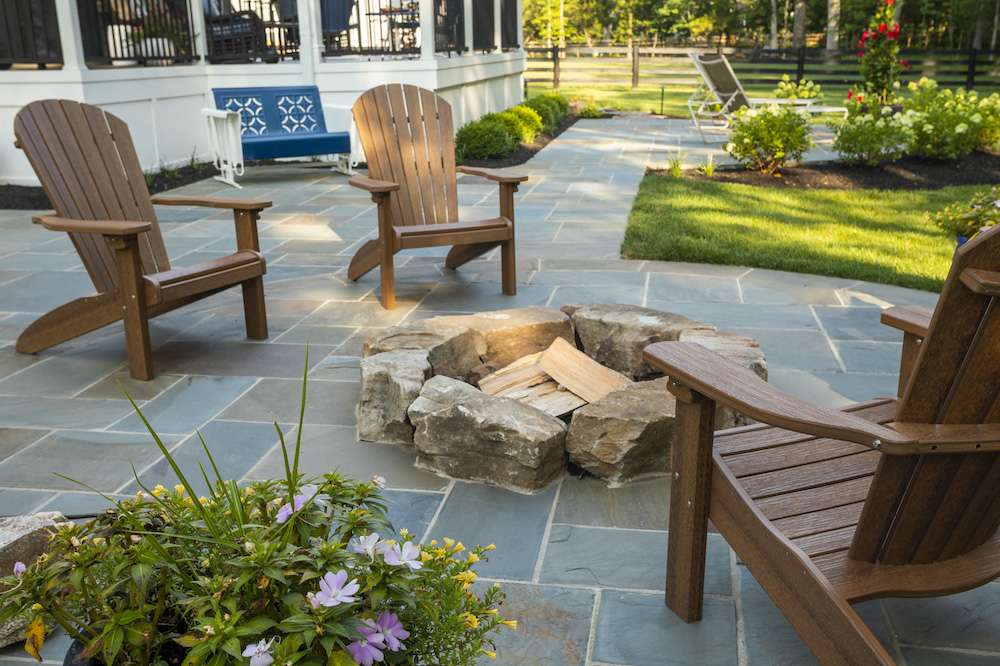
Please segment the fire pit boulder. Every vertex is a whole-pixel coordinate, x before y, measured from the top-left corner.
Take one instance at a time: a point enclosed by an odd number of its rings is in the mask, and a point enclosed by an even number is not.
[[[675,340],[698,342],[766,378],[766,362],[757,342],[675,314],[635,306],[604,304],[555,308],[538,307],[432,318],[386,329],[366,341],[362,363],[362,388],[357,410],[359,439],[395,443],[415,448],[417,465],[456,478],[481,481],[525,492],[539,491],[561,475],[567,459],[612,484],[668,472],[675,404],[662,379],[641,360],[642,348],[656,341]],[[743,423],[742,417],[728,410],[718,410],[717,425],[721,428]]]

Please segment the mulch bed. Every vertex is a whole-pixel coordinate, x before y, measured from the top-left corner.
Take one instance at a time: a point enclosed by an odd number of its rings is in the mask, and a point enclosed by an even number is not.
[[[489,168],[501,168],[522,165],[562,133],[577,122],[580,117],[572,114],[566,116],[559,126],[550,134],[539,135],[534,143],[528,144],[521,143],[513,153],[503,158],[479,159],[471,159],[465,160],[461,163],[466,166]]]
[[[196,182],[215,175],[217,171],[212,163],[204,162],[166,170],[162,170],[156,174],[151,183],[147,182],[151,194],[157,193]],[[39,210],[51,210],[52,208],[44,191],[40,186],[0,185],[0,209]]]
[[[958,161],[941,161],[916,158],[907,158],[895,163],[879,167],[853,166],[838,162],[814,163],[785,169],[779,176],[775,177],[734,167],[718,167],[711,179],[695,169],[684,171],[684,179],[743,184],[761,186],[809,189],[877,189],[916,190],[937,189],[957,185],[1000,184],[1000,155],[983,152],[976,152]]]

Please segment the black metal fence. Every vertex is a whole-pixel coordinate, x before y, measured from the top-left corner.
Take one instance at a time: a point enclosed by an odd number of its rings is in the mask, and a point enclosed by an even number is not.
[[[527,83],[601,85],[629,85],[634,88],[644,85],[693,87],[701,83],[687,53],[716,51],[703,46],[667,47],[605,45],[601,46],[527,47],[528,60]],[[757,48],[723,48],[744,86],[753,89],[773,87],[784,74],[795,80],[811,79],[830,91],[844,90],[861,82],[858,58],[854,52],[831,53],[821,49],[770,50]],[[904,85],[925,76],[933,78],[943,87],[965,87],[991,91],[1000,88],[1000,52],[926,51],[908,50],[901,53],[906,66],[900,77]]]
[[[77,0],[84,54],[88,66],[128,65],[133,64],[152,66],[192,62],[195,58],[195,51],[192,37],[193,33],[187,0],[145,0],[139,3],[132,0]]]
[[[441,53],[462,53],[465,49],[464,0],[435,0],[435,51]]]
[[[32,64],[42,68],[50,64],[62,64],[61,45],[55,6],[55,0],[1,0],[0,5],[0,69],[6,69],[16,64]]]
[[[419,19],[419,6],[417,0],[320,0],[321,24],[325,56],[336,56],[353,54],[375,56],[418,56],[420,51],[418,37],[420,32]]]
[[[216,63],[276,62],[287,59],[293,60],[298,59],[300,41],[297,0],[202,0],[205,7],[205,18],[208,62]]]
[[[517,8],[517,0],[501,0],[501,47],[504,51],[519,48],[518,32],[519,18]]]
[[[472,0],[473,47],[474,51],[490,52],[496,49],[495,30],[495,6],[493,0]]]

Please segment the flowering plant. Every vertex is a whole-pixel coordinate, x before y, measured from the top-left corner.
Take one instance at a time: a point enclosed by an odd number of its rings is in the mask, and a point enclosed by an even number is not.
[[[968,204],[952,204],[940,211],[927,214],[928,220],[943,230],[956,235],[970,238],[983,229],[997,225],[1000,221],[1000,186],[996,186],[990,189],[977,193]]]
[[[471,588],[475,566],[493,546],[467,548],[449,539],[420,546],[404,528],[394,533],[387,519],[380,478],[357,483],[332,472],[308,481],[298,473],[301,430],[290,452],[278,427],[286,471],[285,479],[240,485],[220,478],[209,449],[202,441],[215,481],[201,470],[209,494],[200,497],[140,412],[138,412],[181,483],[173,488],[146,488],[84,525],[68,525],[54,532],[48,551],[34,562],[19,564],[0,584],[0,621],[22,616],[29,620],[27,651],[38,659],[47,627],[56,624],[84,646],[83,654],[108,666],[140,664],[324,664],[336,666],[355,664],[471,665],[484,654],[493,657],[491,637],[502,625],[515,626],[497,614],[503,595],[496,584],[477,595]]]
[[[899,24],[894,21],[894,10],[895,0],[883,0],[879,4],[867,28],[863,32],[858,43],[858,52],[861,74],[864,80],[863,89],[872,102],[882,105],[891,104],[893,99],[899,74],[904,65],[899,56],[900,47],[899,40],[901,29]]]
[[[821,86],[810,80],[804,79],[798,82],[792,80],[788,74],[784,74],[779,82],[773,92],[773,96],[780,99],[816,99],[820,98],[822,90]]]
[[[833,147],[847,163],[854,164],[860,163],[873,166],[895,161],[907,155],[913,140],[912,115],[894,112],[890,107],[883,107],[879,110],[850,113],[847,119],[837,125]]]
[[[746,167],[772,175],[776,173],[787,163],[799,160],[812,146],[808,115],[792,106],[775,104],[761,108],[743,108],[736,112],[732,121],[730,141],[726,147],[727,152]]]
[[[904,108],[912,120],[914,135],[912,147],[914,153],[921,156],[938,159],[956,159],[969,154],[983,143],[983,133],[988,130],[987,117],[980,109],[980,97],[973,91],[941,89],[934,80],[925,77],[909,84],[910,96],[904,100]],[[990,114],[989,119],[995,120],[996,116]]]

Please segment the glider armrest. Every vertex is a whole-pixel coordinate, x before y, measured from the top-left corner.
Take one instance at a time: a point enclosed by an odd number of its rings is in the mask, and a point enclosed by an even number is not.
[[[482,177],[500,183],[522,183],[529,179],[528,175],[507,172],[494,169],[464,166],[458,166],[457,171],[464,174]]]
[[[679,342],[659,342],[645,348],[644,357],[647,363],[669,376],[673,384],[672,390],[681,400],[687,390],[696,392],[715,402],[720,403],[763,423],[818,437],[825,437],[853,442],[877,449],[887,443],[900,444],[909,443],[909,439],[889,428],[841,411],[820,408],[793,397],[762,380],[752,371],[736,364],[695,343]]]
[[[922,339],[927,336],[933,312],[932,310],[918,306],[894,306],[882,311],[880,319],[881,323]]]
[[[34,223],[39,224],[49,230],[74,233],[88,233],[109,236],[129,236],[149,231],[152,225],[148,222],[105,220],[81,220],[51,216],[36,216],[32,218]]]
[[[152,203],[157,205],[176,206],[193,206],[235,210],[248,210],[259,211],[272,206],[272,202],[265,200],[238,199],[230,198],[187,196],[175,197],[153,196]]]
[[[400,185],[394,182],[373,179],[366,176],[356,175],[350,178],[348,182],[351,186],[367,191],[373,194],[387,194],[399,189]]]

